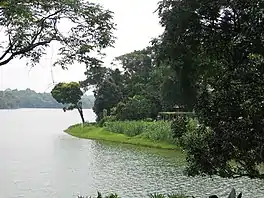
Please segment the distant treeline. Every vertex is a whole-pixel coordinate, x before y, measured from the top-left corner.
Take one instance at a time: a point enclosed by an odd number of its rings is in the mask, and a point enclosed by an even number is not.
[[[23,90],[14,90],[8,89],[4,91],[0,91],[0,109],[7,109],[28,108],[63,108],[62,104],[60,104],[52,97],[50,93],[38,93],[34,91],[29,89]],[[93,107],[94,101],[94,96],[90,96],[84,95],[82,100],[83,104],[83,108],[88,109]]]

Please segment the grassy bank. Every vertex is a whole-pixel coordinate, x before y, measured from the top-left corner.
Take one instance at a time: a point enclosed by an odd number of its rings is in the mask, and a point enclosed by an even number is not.
[[[85,125],[83,128],[81,124],[80,124],[69,127],[65,132],[73,136],[80,138],[98,140],[102,140],[116,142],[120,143],[137,145],[142,146],[157,148],[166,149],[176,149],[178,148],[175,144],[164,142],[166,141],[155,141],[147,138],[142,134],[137,135],[133,136],[132,137],[121,133],[114,133],[109,131],[102,127],[99,127],[95,125]]]

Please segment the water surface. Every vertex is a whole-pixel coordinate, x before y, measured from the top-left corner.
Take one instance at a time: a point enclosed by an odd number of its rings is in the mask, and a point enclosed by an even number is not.
[[[121,196],[125,198],[130,197],[147,197],[148,193],[162,192],[160,193],[181,192],[198,197],[206,197],[203,195],[215,193],[221,195],[225,195],[233,187],[244,192],[244,198],[259,198],[264,197],[264,181],[244,179],[233,180],[214,178],[203,178],[199,177],[193,178],[186,177],[183,173],[184,159],[181,153],[133,146],[106,142],[79,139],[68,135],[63,132],[69,125],[77,123],[80,119],[77,111],[73,111],[65,113],[59,109],[55,110],[47,109],[21,109],[17,110],[0,110],[0,123],[0,198],[16,198],[20,197],[31,198],[74,198],[78,195],[95,195],[97,191],[106,192],[116,192]],[[91,110],[85,110],[85,118],[90,121],[94,121],[95,117]]]

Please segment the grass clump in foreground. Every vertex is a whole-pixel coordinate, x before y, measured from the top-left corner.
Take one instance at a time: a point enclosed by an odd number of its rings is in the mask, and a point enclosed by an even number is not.
[[[145,134],[142,129],[141,133],[136,133],[132,136],[133,135],[128,135],[124,132],[120,131],[121,132],[115,131],[109,131],[110,127],[106,125],[106,127],[100,127],[95,124],[85,124],[82,128],[81,124],[70,126],[65,132],[73,136],[86,139],[103,140],[122,143],[149,147],[167,149],[178,149],[177,145],[165,140],[165,138],[161,139],[154,138],[156,139],[151,139],[149,133],[151,133],[150,130],[146,130]],[[116,122],[116,124],[121,124],[118,122]],[[112,124],[115,123],[114,121]]]

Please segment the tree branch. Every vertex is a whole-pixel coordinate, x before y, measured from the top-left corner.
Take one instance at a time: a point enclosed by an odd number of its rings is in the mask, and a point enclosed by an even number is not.
[[[48,44],[49,43],[53,40],[53,38],[47,41],[44,41],[33,44],[23,48],[20,50],[11,54],[6,60],[0,62],[0,66],[4,65],[11,61],[15,56],[24,54],[30,51],[39,46]]]
[[[29,45],[13,53],[5,60],[0,62],[0,66],[4,65],[11,61],[15,56],[24,54],[32,50],[38,46],[44,45],[49,43],[56,38],[56,33],[57,35],[58,31],[56,28],[57,21],[55,18],[54,21],[53,27],[55,31],[55,35],[50,39],[48,41],[44,41],[36,43],[35,43],[37,39],[44,29],[45,25],[45,21],[51,17],[63,11],[62,9],[59,10],[39,20],[40,25],[41,25],[39,30],[37,31]],[[12,42],[9,36],[9,46],[8,48],[3,54],[0,58],[0,60],[3,60],[6,56],[6,55],[12,51],[16,41],[12,43]]]
[[[13,46],[13,44],[10,44],[8,48],[3,54],[0,58],[0,60],[4,59],[7,54],[12,50]]]

